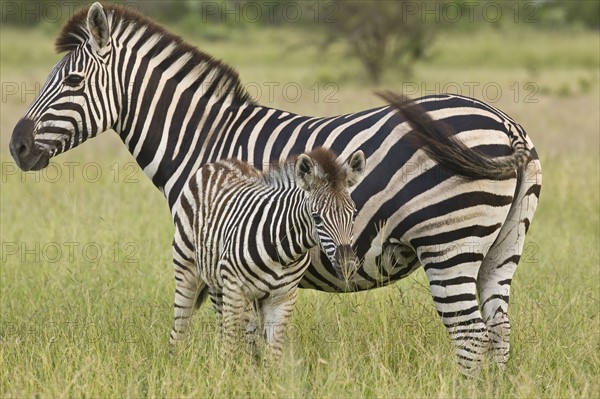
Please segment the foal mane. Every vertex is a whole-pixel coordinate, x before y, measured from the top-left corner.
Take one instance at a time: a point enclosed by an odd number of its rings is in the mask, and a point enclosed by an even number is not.
[[[328,184],[333,190],[343,189],[346,177],[346,169],[338,163],[336,154],[332,151],[322,147],[318,147],[307,153],[306,153],[312,160],[316,167],[317,180],[319,184]],[[278,186],[285,183],[291,183],[295,181],[295,163],[299,155],[293,155],[284,162],[271,164],[262,176],[264,181],[268,184]]]

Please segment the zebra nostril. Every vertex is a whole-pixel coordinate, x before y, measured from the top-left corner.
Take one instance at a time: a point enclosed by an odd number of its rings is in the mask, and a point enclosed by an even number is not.
[[[22,118],[16,125],[13,131],[9,147],[11,153],[17,162],[29,156],[33,149],[34,133],[34,121],[27,118]]]
[[[25,156],[29,154],[29,147],[26,143],[22,143],[18,145],[16,149],[19,156]]]

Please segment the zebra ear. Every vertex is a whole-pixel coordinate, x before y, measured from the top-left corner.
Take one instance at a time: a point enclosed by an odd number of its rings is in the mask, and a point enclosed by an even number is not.
[[[87,16],[87,28],[92,38],[97,50],[103,49],[108,43],[110,34],[108,20],[101,4],[96,1],[89,9]]]
[[[297,159],[295,165],[295,169],[296,181],[299,187],[306,191],[310,191],[313,187],[315,179],[315,169],[314,164],[311,158],[305,154],[301,154]]]
[[[347,187],[351,187],[358,183],[363,174],[365,170],[366,165],[366,161],[364,153],[360,150],[352,154],[349,158],[344,165],[346,172],[346,177],[345,184]]]

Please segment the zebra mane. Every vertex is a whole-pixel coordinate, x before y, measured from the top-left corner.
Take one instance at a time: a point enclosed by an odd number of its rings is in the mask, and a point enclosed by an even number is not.
[[[269,187],[282,188],[289,188],[295,184],[295,162],[289,161],[286,162],[272,165],[260,176],[259,181]]]
[[[335,190],[343,188],[346,178],[346,169],[337,162],[337,155],[332,151],[322,147],[318,147],[310,152],[306,153],[313,161],[316,167],[317,181],[318,185],[323,185],[327,184]],[[294,155],[282,163],[272,165],[262,176],[262,180],[268,185],[275,186],[288,186],[295,182],[295,165],[298,155]]]
[[[137,25],[138,29],[144,28],[142,40],[156,40],[156,49],[162,49],[175,44],[171,55],[175,57],[180,56],[192,65],[211,71],[211,80],[224,82],[223,89],[234,94],[234,100],[239,103],[247,102],[253,104],[255,103],[243,86],[237,73],[234,69],[184,41],[181,37],[168,31],[163,27],[137,11],[115,4],[102,4],[111,28],[111,37],[120,26],[120,31],[124,31],[130,24]],[[90,37],[86,24],[86,20],[89,6],[81,9],[72,16],[62,29],[55,43],[55,49],[59,53],[72,51],[88,41]]]

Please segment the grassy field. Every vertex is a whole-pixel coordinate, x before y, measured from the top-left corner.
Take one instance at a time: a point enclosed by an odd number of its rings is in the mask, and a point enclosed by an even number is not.
[[[600,99],[598,93],[599,39],[597,33],[527,31],[525,37],[514,32],[484,32],[475,39],[458,33],[438,41],[435,59],[418,64],[412,78],[386,76],[384,87],[417,91],[415,95],[456,84],[465,91],[471,82],[499,85],[501,93],[497,98],[479,89],[471,95],[489,100],[519,121],[536,142],[544,170],[543,196],[531,228],[525,253],[513,282],[510,313],[513,325],[512,356],[504,375],[487,369],[479,380],[464,380],[456,371],[446,333],[434,309],[424,274],[421,270],[394,286],[357,294],[335,295],[301,290],[281,365],[256,365],[241,353],[234,368],[221,368],[215,318],[207,305],[196,316],[188,347],[175,359],[167,354],[167,339],[172,320],[173,277],[170,259],[173,228],[165,201],[140,170],[112,132],[58,158],[45,172],[19,173],[6,150],[12,128],[34,96],[26,91],[43,81],[57,59],[48,31],[1,30],[0,74],[3,90],[0,126],[1,164],[0,230],[2,246],[0,276],[0,397],[113,397],[117,396],[220,397],[566,397],[600,397],[600,383],[599,154]],[[262,89],[261,103],[297,112],[325,115],[354,111],[381,104],[361,77],[358,65],[335,56],[319,58],[314,50],[300,46],[294,30],[237,32],[229,41],[205,42],[199,38],[191,38],[208,52],[236,66],[245,82],[257,83]],[[295,102],[279,89],[269,98],[264,82],[298,83],[304,92]],[[527,99],[526,83],[539,88]]]

